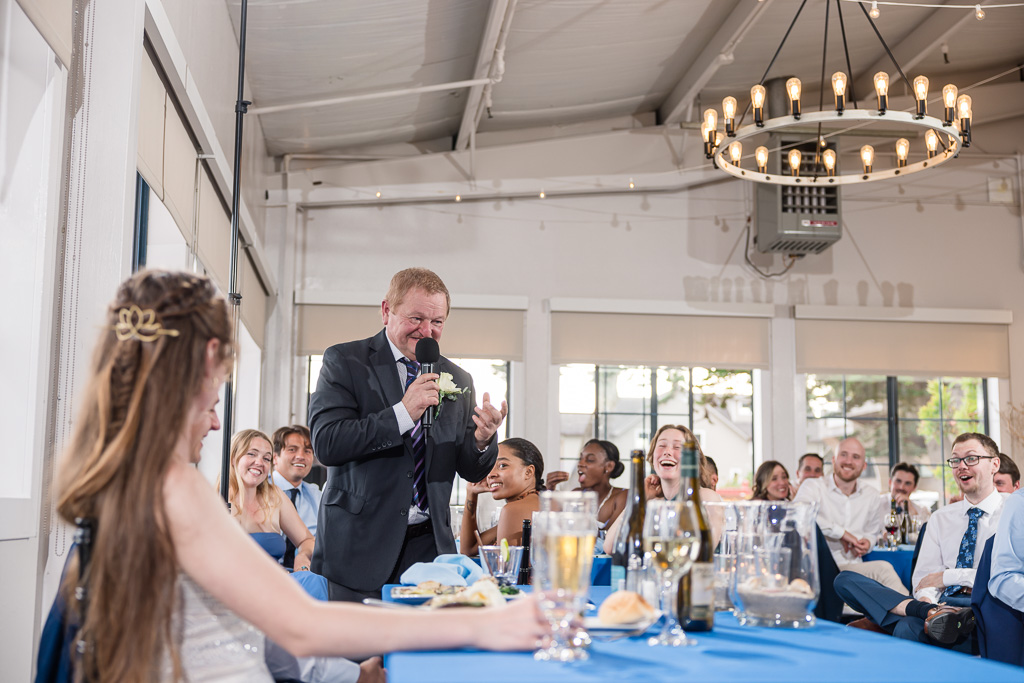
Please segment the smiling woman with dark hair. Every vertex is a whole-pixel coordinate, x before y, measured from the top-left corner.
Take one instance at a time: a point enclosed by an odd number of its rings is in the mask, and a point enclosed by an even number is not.
[[[594,491],[597,495],[599,503],[598,510],[599,529],[604,530],[610,527],[625,508],[628,493],[626,489],[614,487],[610,481],[624,473],[624,465],[620,460],[619,450],[611,441],[592,439],[585,443],[580,453],[576,469],[579,486],[572,490]],[[556,485],[569,479],[569,473],[564,471],[555,471],[548,474],[547,487],[552,490]]]

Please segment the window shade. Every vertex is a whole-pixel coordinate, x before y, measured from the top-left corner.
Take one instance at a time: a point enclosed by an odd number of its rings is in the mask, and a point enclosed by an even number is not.
[[[453,308],[445,324],[440,344],[442,354],[447,357],[466,358],[491,358],[517,361],[522,360],[524,328],[522,311],[497,309],[461,309]],[[299,337],[297,354],[302,355],[318,355],[331,345],[369,337],[380,331],[383,325],[379,306],[305,304],[297,306]]]
[[[70,68],[72,49],[72,30],[73,4],[72,0],[17,0],[19,5],[67,70]]]
[[[266,320],[267,296],[248,255],[242,253],[239,260],[239,291],[242,296],[239,314],[255,343],[263,350],[264,343]]]
[[[578,362],[615,365],[689,365],[765,369],[769,362],[769,322],[768,318],[575,312],[553,312],[552,317],[552,363],[561,364]]]
[[[1007,378],[1009,374],[1008,326],[999,324],[968,324],[924,322],[821,320],[796,320],[796,371],[836,374],[859,374],[992,377]]]
[[[165,111],[167,103],[166,91],[156,68],[148,54],[142,59],[141,83],[138,122],[138,170],[156,195],[162,201],[164,196],[163,181]]]

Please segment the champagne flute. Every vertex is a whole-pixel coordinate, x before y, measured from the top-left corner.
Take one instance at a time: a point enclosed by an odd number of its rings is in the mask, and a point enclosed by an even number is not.
[[[675,594],[681,577],[688,571],[699,553],[700,545],[700,529],[693,501],[652,500],[647,503],[644,528],[644,541],[649,560],[662,574],[661,602],[665,621],[660,635],[648,639],[648,645],[683,646],[693,645],[697,642],[687,637],[680,627],[675,608]]]
[[[590,585],[590,574],[596,537],[594,525],[587,513],[542,511],[534,514],[531,554],[535,592],[540,596],[540,607],[551,624],[553,632],[549,645],[535,652],[534,657],[539,660],[572,661],[587,659],[588,655],[579,635],[579,618],[585,604]]]

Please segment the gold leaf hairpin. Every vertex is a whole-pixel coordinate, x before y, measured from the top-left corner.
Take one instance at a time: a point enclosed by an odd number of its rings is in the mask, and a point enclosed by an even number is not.
[[[179,336],[179,331],[171,329],[164,329],[161,324],[156,318],[155,312],[152,308],[143,310],[133,303],[130,307],[120,309],[118,313],[118,321],[113,328],[119,341],[137,339],[143,342],[150,342],[163,335],[175,337]]]

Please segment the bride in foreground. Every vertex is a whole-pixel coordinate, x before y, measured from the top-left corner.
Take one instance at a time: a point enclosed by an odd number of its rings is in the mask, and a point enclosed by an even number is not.
[[[495,609],[400,612],[343,603],[313,601],[240,527],[196,467],[204,435],[219,427],[214,408],[233,356],[231,328],[226,305],[209,280],[188,273],[141,272],[122,284],[111,306],[96,351],[85,395],[80,396],[75,432],[60,469],[58,511],[69,523],[81,519],[92,526],[92,543],[84,572],[76,558],[68,568],[63,588],[72,618],[79,620],[77,672],[80,679],[112,681],[203,680],[271,681],[263,656],[263,634],[296,656],[333,655],[359,659],[394,650],[472,647],[499,650],[531,650],[548,630],[532,598]]]

